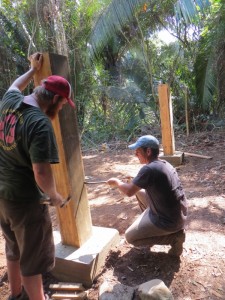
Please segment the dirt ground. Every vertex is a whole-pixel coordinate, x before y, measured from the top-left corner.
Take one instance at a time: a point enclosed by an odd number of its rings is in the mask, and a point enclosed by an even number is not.
[[[103,268],[93,284],[92,288],[88,290],[88,300],[98,300],[99,285],[104,281],[117,282],[134,287],[149,280],[157,278],[163,280],[172,292],[175,300],[209,300],[225,299],[225,159],[225,131],[219,131],[194,133],[187,137],[183,134],[175,134],[175,140],[176,150],[189,154],[184,154],[184,163],[176,168],[185,190],[189,205],[189,212],[188,225],[183,253],[180,259],[173,258],[167,255],[170,246],[155,246],[150,249],[146,247],[135,248],[124,241],[124,233],[126,229],[140,213],[135,197],[125,197],[117,190],[111,189],[105,184],[89,184],[87,187],[93,225],[97,226],[114,228],[119,231],[121,239],[119,246],[111,250]],[[84,152],[83,157],[84,168],[87,181],[107,180],[111,177],[118,177],[122,179],[128,176],[134,176],[141,166],[131,150],[127,150],[125,146],[111,145],[108,150],[102,151]],[[9,294],[4,254],[4,241],[0,235],[0,299],[5,300]],[[48,284],[55,281],[50,274],[44,274],[44,280],[45,288],[48,293]],[[57,226],[56,219],[53,213],[53,225]],[[190,153],[205,156],[203,157],[190,156]]]

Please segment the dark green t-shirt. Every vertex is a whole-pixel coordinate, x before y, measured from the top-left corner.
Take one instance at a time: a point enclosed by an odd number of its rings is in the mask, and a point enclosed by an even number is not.
[[[185,222],[187,215],[187,203],[185,195],[180,181],[177,173],[175,169],[171,164],[164,160],[156,160],[142,167],[137,175],[133,180],[133,183],[139,187],[145,189],[148,197],[148,202],[150,210],[150,214],[149,216],[151,220],[156,226],[164,229],[170,231],[175,231],[184,228]]]
[[[57,146],[53,129],[51,122],[49,119],[39,108],[23,103],[24,97],[18,89],[7,91],[0,103],[0,198],[15,201],[30,201],[37,200],[41,197],[41,193],[35,181],[34,175],[32,167],[32,163],[39,163],[44,162],[55,163],[59,162]]]

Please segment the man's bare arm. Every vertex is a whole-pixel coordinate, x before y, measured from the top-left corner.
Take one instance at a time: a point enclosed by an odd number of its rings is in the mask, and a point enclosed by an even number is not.
[[[107,181],[107,183],[112,187],[116,187],[123,193],[129,197],[130,197],[136,194],[141,188],[137,186],[131,182],[129,183],[125,183],[122,181],[116,178],[112,178]]]
[[[57,206],[62,204],[64,200],[63,199],[61,195],[57,192],[54,178],[50,163],[33,163],[32,165],[36,182],[37,184],[44,193],[49,196],[51,201],[52,205]]]

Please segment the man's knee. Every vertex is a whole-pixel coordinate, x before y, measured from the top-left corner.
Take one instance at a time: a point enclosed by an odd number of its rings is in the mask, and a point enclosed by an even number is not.
[[[153,244],[153,239],[155,238],[141,238],[140,240],[140,236],[134,235],[132,231],[128,231],[128,229],[125,233],[125,238],[127,242],[127,243],[132,244],[132,245],[137,247],[141,246],[145,246],[147,245],[152,246]]]

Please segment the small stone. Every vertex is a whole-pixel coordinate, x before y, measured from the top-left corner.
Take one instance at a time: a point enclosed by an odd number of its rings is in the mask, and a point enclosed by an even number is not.
[[[134,292],[134,288],[121,284],[117,282],[111,283],[106,281],[100,286],[99,295],[99,300],[132,300],[133,298]]]
[[[140,285],[138,288],[138,294],[141,300],[174,300],[174,299],[170,291],[163,281],[159,279],[155,279],[150,281],[149,281]]]

